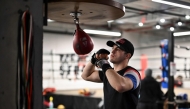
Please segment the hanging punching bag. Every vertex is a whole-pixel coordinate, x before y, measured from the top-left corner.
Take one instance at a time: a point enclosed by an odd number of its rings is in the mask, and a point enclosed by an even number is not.
[[[76,28],[73,41],[73,48],[76,53],[76,54],[80,55],[84,55],[90,53],[92,50],[94,46],[93,42],[89,35],[88,35],[80,28],[79,24],[76,24]]]

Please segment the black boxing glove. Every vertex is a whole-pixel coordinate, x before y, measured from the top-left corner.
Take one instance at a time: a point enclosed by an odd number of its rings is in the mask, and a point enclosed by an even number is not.
[[[96,53],[94,53],[91,58],[91,62],[94,66],[95,64],[98,59],[96,57]]]
[[[110,52],[108,50],[104,49],[101,49],[97,51],[96,54],[108,54],[109,56]]]
[[[109,55],[111,53],[107,50],[105,49],[101,49],[99,50],[95,53],[94,53],[91,58],[91,62],[94,66],[96,62],[97,61],[99,60],[96,58],[96,54],[105,54]]]
[[[100,59],[102,60],[98,60],[96,63],[96,67],[97,66],[102,69],[102,70],[104,73],[109,69],[114,69],[110,66],[110,62],[109,64],[108,60],[104,59]]]

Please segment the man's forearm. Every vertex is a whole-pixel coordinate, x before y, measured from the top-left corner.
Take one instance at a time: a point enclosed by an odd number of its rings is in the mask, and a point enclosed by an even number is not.
[[[85,67],[84,66],[83,72],[81,76],[82,78],[86,80],[95,70],[95,65],[94,65],[90,62],[88,62]]]

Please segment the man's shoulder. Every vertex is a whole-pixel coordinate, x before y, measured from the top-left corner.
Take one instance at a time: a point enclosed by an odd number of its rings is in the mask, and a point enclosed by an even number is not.
[[[129,66],[127,66],[125,70],[125,72],[135,73],[139,75],[140,75],[139,71],[133,67]]]
[[[141,81],[141,76],[139,72],[137,72],[139,71],[134,68],[130,66],[128,66],[125,68],[124,75],[133,75],[135,77],[139,78]]]
[[[133,67],[131,66],[127,66],[125,69],[125,71],[132,71],[140,73],[139,72],[139,71]]]

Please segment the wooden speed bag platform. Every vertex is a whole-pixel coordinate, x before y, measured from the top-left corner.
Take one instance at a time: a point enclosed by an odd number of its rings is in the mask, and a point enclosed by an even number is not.
[[[107,21],[111,20],[115,20],[124,16],[125,12],[125,7],[121,4],[117,2],[110,0],[49,0],[48,3],[48,18],[52,20],[65,23],[73,23],[73,16],[70,15],[70,13],[80,13],[82,14],[78,17],[81,24],[94,25],[99,25],[107,23]]]

